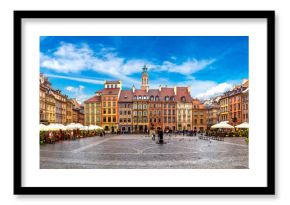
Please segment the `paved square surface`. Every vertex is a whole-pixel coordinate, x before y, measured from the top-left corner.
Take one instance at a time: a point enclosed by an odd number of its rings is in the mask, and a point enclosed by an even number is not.
[[[165,169],[169,168],[182,169],[248,169],[248,146],[245,142],[244,138],[226,138],[225,141],[202,140],[197,137],[170,136],[165,136],[165,140],[166,144],[156,144],[151,138],[144,135],[107,135],[104,137],[94,137],[81,139],[73,141],[64,141],[53,144],[40,145],[40,168],[45,169]]]
[[[40,145],[40,168],[43,169],[248,169],[248,146],[245,142],[244,138],[226,138],[225,141],[202,140],[197,137],[170,136],[165,136],[165,140],[166,144],[157,144],[149,137],[142,135],[107,135],[104,137],[94,137],[71,141],[64,141],[53,144]]]

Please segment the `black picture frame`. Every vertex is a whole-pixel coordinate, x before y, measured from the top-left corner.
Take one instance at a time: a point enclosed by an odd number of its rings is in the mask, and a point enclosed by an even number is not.
[[[275,11],[14,11],[14,194],[19,195],[46,195],[50,194],[59,195],[73,195],[77,194],[84,195],[106,195],[110,194],[119,195],[123,194],[136,195],[208,195],[206,194],[215,195],[223,194],[232,195],[271,195],[275,194],[275,128],[273,125],[275,125]],[[21,105],[23,93],[21,91],[21,78],[23,71],[21,66],[22,58],[21,48],[22,30],[22,19],[34,19],[63,18],[141,18],[213,18],[225,19],[229,18],[234,19],[267,19],[267,80],[268,84],[267,91],[267,124],[272,126],[267,126],[267,187],[22,187],[22,162],[21,158],[22,154],[21,146],[22,142],[22,138]]]

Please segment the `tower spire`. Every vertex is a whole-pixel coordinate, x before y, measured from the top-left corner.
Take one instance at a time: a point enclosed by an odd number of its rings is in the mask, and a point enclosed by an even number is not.
[[[149,89],[148,78],[148,69],[145,64],[142,69],[142,77],[141,81],[142,79],[142,84],[141,89],[143,90],[147,90]]]

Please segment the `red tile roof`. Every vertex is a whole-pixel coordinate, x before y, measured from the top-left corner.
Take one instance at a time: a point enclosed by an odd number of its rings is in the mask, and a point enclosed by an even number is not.
[[[120,88],[105,88],[102,90],[102,94],[105,95],[118,95],[120,90]]]
[[[164,98],[166,96],[170,96],[168,97],[175,96],[174,89],[175,88],[161,88],[161,92],[159,93],[161,93],[161,97]]]
[[[87,100],[83,102],[85,103],[90,103],[97,102],[101,102],[101,96],[94,96],[90,98]]]
[[[133,100],[133,94],[132,90],[121,90],[120,96],[119,98],[119,102],[132,102]]]
[[[145,91],[147,90],[136,89],[134,93],[133,92],[133,96],[137,96],[142,95],[142,96],[146,96],[149,94]]]
[[[188,93],[188,87],[177,87],[176,90],[177,88],[177,93],[176,98],[177,102],[190,102],[191,104],[192,100],[192,96],[191,98],[189,91]],[[182,99],[180,98],[185,97],[185,101],[180,100]]]
[[[155,96],[153,97],[157,96],[161,96],[160,95],[159,89],[150,89],[149,88],[148,93],[149,98],[151,96]]]

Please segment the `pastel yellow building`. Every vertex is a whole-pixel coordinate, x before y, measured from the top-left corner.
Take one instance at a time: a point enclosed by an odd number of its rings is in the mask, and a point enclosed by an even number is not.
[[[101,111],[101,98],[100,93],[97,93],[96,95],[89,99],[84,102],[84,107],[85,117],[84,121],[86,122],[84,124],[88,126],[89,125],[96,125],[101,126],[101,116],[102,118]]]

